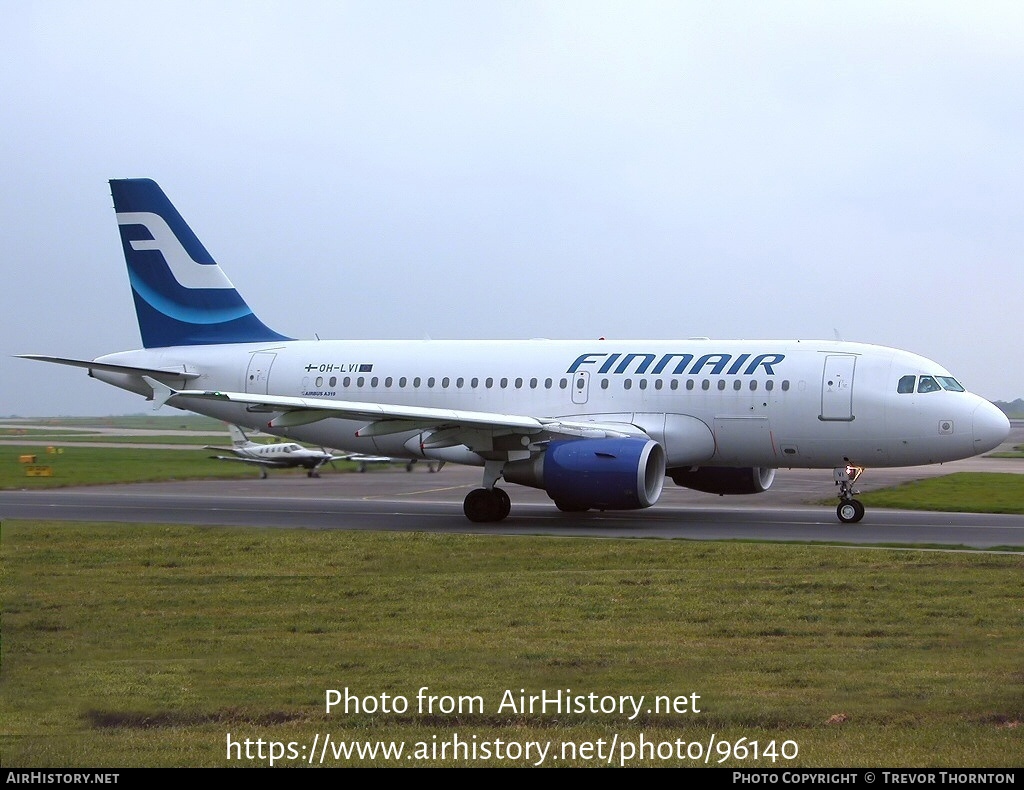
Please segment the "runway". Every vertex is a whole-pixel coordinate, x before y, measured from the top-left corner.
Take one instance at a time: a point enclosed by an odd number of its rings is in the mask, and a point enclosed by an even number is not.
[[[884,544],[1024,550],[1024,516],[915,512],[870,509],[860,524],[839,524],[832,503],[806,504],[807,499],[827,500],[834,493],[830,471],[780,471],[774,488],[761,495],[722,498],[681,489],[669,483],[658,505],[643,511],[561,514],[542,492],[511,485],[506,487],[514,501],[510,517],[497,525],[472,524],[462,516],[462,500],[469,489],[479,485],[479,470],[447,467],[437,475],[421,470],[410,474],[394,469],[358,474],[326,475],[320,479],[280,474],[267,480],[203,481],[0,492],[0,518],[282,528],[361,530],[579,537],[822,542],[832,544]],[[943,467],[912,470],[871,470],[872,488],[928,473],[948,473],[970,467],[999,471],[1006,462],[1017,472],[1021,463],[976,459]]]

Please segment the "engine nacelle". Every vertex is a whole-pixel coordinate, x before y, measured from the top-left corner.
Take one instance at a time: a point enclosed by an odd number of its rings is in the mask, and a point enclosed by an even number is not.
[[[776,470],[772,468],[761,467],[745,468],[721,467],[672,468],[669,473],[673,481],[680,486],[708,493],[723,495],[737,495],[761,493],[769,489],[774,481]]]
[[[650,439],[628,438],[585,439],[553,442],[542,455],[529,461],[517,461],[506,464],[502,473],[505,480],[545,490],[562,510],[585,510],[591,508],[606,510],[620,510],[646,508],[656,503],[663,489],[665,473],[665,453],[661,445]]]

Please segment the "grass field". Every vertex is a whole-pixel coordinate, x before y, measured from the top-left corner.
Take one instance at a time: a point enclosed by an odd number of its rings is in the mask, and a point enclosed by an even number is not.
[[[246,463],[220,461],[210,458],[211,452],[197,447],[194,451],[163,449],[63,446],[59,454],[48,454],[45,447],[0,445],[0,488],[36,489],[68,486],[175,480],[226,478],[234,479],[259,476],[258,467]],[[18,461],[22,455],[35,455],[37,466],[51,466],[52,477],[26,477],[27,465]],[[339,461],[320,469],[322,475],[353,470],[357,464]],[[305,469],[274,469],[274,475],[306,475]]]
[[[909,482],[899,486],[863,494],[859,497],[867,507],[877,507],[948,512],[974,512],[1016,514],[1024,514],[1024,474],[1000,473],[956,473],[939,477]]]
[[[1024,445],[1015,445],[1011,451],[1005,452],[994,452],[985,457],[1002,458],[1020,458],[1024,459]]]
[[[114,417],[74,418],[69,417],[49,418],[28,421],[16,420],[0,420],[0,439],[52,440],[59,444],[81,442],[167,444],[230,444],[224,422],[197,415],[181,414],[172,416],[150,415],[134,415]],[[131,432],[141,430],[153,431],[153,435],[138,435]]]
[[[146,429],[163,431],[170,430],[186,430],[207,433],[225,433],[225,426],[223,422],[209,417],[187,413],[179,413],[171,415],[155,413],[104,417],[65,417],[24,419],[0,419],[0,429],[17,431],[27,424],[47,426],[51,429],[58,430],[67,427],[86,429]]]
[[[198,449],[194,452],[137,448],[104,448],[65,446],[60,454],[48,454],[45,447],[31,446],[3,446],[0,450],[0,488],[35,488],[183,479],[254,477],[259,473],[247,464],[222,462],[209,458],[210,453]],[[51,466],[53,477],[26,477],[26,464],[18,462],[21,455],[36,455],[36,465]]]
[[[102,434],[86,431],[71,433],[55,430],[30,430],[26,432],[0,432],[0,438],[51,441],[56,445],[64,445],[70,443],[133,444],[197,445],[195,446],[211,445],[226,446],[231,442],[222,434],[208,434],[196,433],[188,435],[172,435],[134,436]]]
[[[0,592],[3,602],[0,761],[4,766],[265,765],[269,760],[227,760],[226,737],[293,743],[295,751],[322,738],[433,744],[454,739],[562,744],[609,743],[700,741],[797,744],[796,760],[727,759],[725,766],[1023,766],[1024,760],[1021,581],[1024,557],[1007,555],[706,543],[231,529],[5,521],[0,538]],[[498,707],[506,690],[530,694],[571,688],[573,694],[699,696],[700,712],[666,714],[524,713]],[[358,697],[404,696],[412,708],[406,714],[325,712],[325,690],[349,688]],[[417,713],[416,692],[426,685],[434,695],[479,696],[482,705],[460,713]],[[391,764],[383,759],[329,758],[325,764]],[[654,758],[630,764],[687,765],[688,760]],[[595,764],[579,757],[545,764]],[[466,764],[441,759],[402,765]]]

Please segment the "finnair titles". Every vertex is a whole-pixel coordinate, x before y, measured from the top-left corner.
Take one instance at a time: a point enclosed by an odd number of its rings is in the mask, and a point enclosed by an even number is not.
[[[749,353],[738,354],[734,361],[731,354],[719,353],[705,354],[694,360],[694,355],[686,353],[672,353],[659,355],[647,353],[595,353],[582,354],[568,367],[567,374],[574,374],[584,366],[601,365],[595,372],[599,374],[624,374],[629,373],[659,375],[665,373],[668,367],[672,365],[671,375],[681,375],[685,373],[696,375],[705,372],[710,375],[754,375],[761,367],[767,375],[776,375],[773,366],[785,360],[785,354],[760,354],[755,356]]]

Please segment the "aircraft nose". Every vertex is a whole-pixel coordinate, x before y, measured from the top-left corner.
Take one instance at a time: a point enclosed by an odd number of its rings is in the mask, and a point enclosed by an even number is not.
[[[1005,414],[987,400],[978,405],[973,414],[973,429],[975,454],[979,454],[993,449],[1003,442],[1009,434],[1011,425]]]

